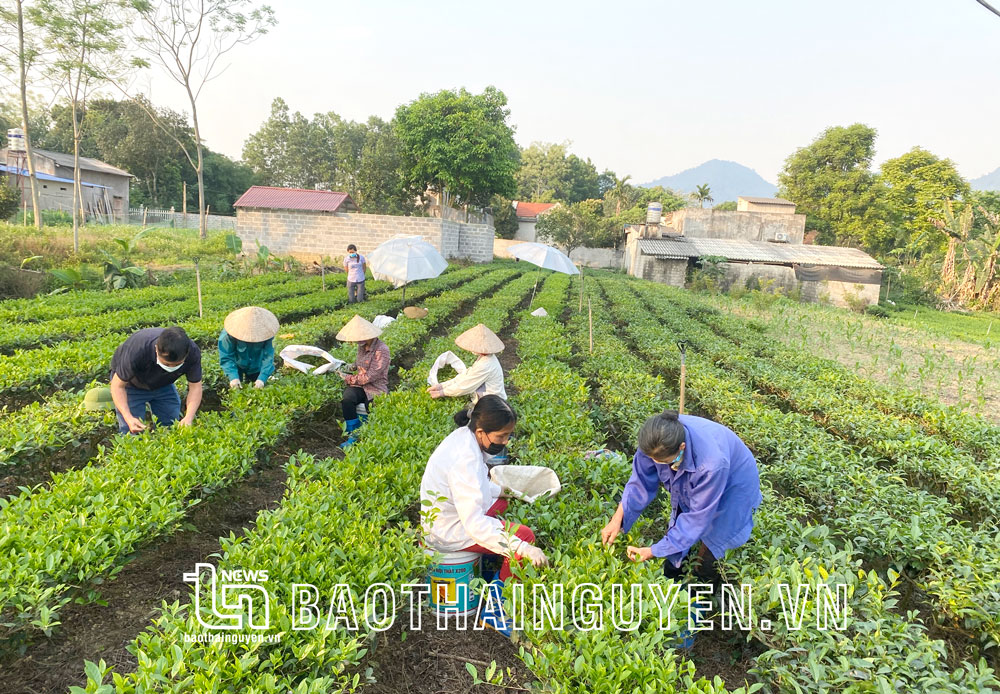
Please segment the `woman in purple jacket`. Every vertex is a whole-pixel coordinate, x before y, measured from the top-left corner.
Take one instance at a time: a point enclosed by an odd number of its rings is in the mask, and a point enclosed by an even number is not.
[[[661,486],[670,493],[671,515],[667,531],[663,538],[650,547],[627,547],[627,554],[633,561],[646,561],[655,557],[664,559],[664,573],[667,578],[677,578],[683,574],[682,562],[696,543],[701,542],[698,553],[687,560],[697,562],[696,574],[715,583],[719,580],[715,562],[723,557],[727,550],[738,547],[748,541],[753,525],[752,513],[762,502],[757,465],[751,452],[734,432],[722,425],[703,418],[668,411],[647,419],[639,433],[638,448],[633,460],[633,471],[616,512],[601,532],[603,544],[611,544],[622,530],[628,531],[645,508],[652,502]]]

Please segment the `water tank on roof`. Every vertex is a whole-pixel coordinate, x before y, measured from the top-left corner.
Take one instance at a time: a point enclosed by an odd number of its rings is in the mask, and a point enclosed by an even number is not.
[[[662,214],[662,202],[649,202],[647,208],[647,213],[646,224],[659,225]]]
[[[8,150],[12,153],[21,153],[26,151],[24,132],[22,128],[12,128],[7,130],[8,144]]]

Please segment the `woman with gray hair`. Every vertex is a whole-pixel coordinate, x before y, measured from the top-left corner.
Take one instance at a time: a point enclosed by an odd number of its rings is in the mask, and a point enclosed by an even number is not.
[[[696,572],[701,578],[717,582],[718,575],[715,563],[727,550],[741,546],[749,539],[753,523],[752,513],[762,502],[757,465],[752,453],[733,431],[722,425],[703,418],[667,411],[647,419],[638,435],[638,448],[633,460],[633,471],[616,512],[600,534],[605,545],[612,544],[620,532],[629,530],[642,512],[653,500],[661,486],[670,493],[671,516],[667,531],[662,539],[650,547],[627,547],[627,555],[634,561],[646,561],[655,557],[664,559],[664,573],[667,578],[677,578],[683,574],[682,562],[696,543],[701,542],[696,558]]]

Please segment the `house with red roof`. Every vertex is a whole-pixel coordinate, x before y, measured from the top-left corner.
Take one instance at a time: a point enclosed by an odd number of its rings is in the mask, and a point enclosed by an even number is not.
[[[536,232],[535,227],[538,220],[539,216],[546,213],[560,203],[539,203],[519,201],[514,201],[513,204],[518,223],[518,230],[514,237],[515,240],[536,242]]]

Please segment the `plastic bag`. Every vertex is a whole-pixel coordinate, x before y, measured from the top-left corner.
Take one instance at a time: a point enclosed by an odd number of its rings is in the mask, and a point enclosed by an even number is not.
[[[379,315],[374,318],[372,322],[374,326],[380,329],[384,329],[388,325],[396,320],[396,319],[386,315]]]
[[[459,373],[463,373],[468,369],[460,358],[450,351],[446,351],[437,357],[430,369],[428,379],[428,384],[432,386],[439,384],[437,376],[439,370],[446,365],[450,365]]]
[[[537,500],[546,496],[553,496],[561,490],[561,484],[555,472],[551,469],[543,466],[515,465],[508,464],[495,466],[489,472],[490,478],[494,483],[509,490],[510,495],[532,504]]]
[[[547,311],[543,307],[539,307],[539,308],[531,312],[531,315],[536,316],[543,317],[548,315]]]
[[[346,363],[318,347],[306,345],[287,345],[278,353],[285,365],[291,367],[308,374],[319,375],[324,374],[333,369],[338,369]],[[310,364],[295,359],[302,356],[314,356],[326,359],[328,363],[315,367]]]

